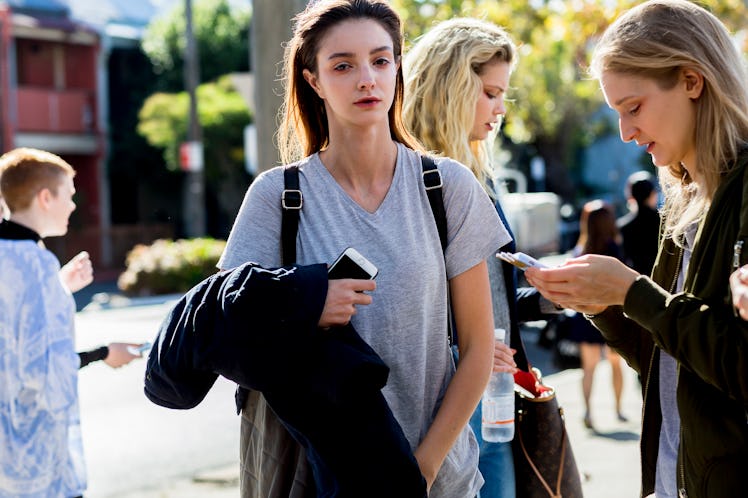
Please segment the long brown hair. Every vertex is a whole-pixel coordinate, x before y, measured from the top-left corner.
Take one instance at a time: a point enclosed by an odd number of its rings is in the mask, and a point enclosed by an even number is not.
[[[612,248],[615,248],[620,242],[620,235],[616,223],[615,213],[611,205],[602,200],[593,200],[584,204],[580,217],[580,237],[576,245],[581,247],[581,254],[591,254],[616,255],[618,254],[610,254]]]
[[[402,59],[403,42],[400,18],[385,0],[321,0],[309,4],[305,10],[294,18],[295,23],[294,34],[286,48],[284,60],[285,100],[280,112],[282,119],[278,140],[278,145],[283,162],[290,163],[324,149],[329,143],[329,129],[324,103],[304,78],[303,71],[307,69],[313,73],[317,72],[317,58],[320,42],[330,29],[342,22],[353,19],[369,19],[377,22],[387,31],[393,42],[394,56],[398,62]],[[391,138],[415,149],[422,149],[417,141],[405,128],[402,118],[404,88],[402,66],[397,69],[394,101],[388,112]]]

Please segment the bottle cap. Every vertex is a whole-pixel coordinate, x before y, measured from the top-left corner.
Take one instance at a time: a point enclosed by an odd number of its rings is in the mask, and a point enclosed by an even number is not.
[[[494,331],[495,340],[500,341],[504,341],[505,339],[506,333],[505,329],[501,328],[496,328]]]

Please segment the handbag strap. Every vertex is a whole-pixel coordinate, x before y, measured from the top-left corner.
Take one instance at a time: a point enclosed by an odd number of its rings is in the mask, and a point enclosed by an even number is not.
[[[447,225],[446,212],[444,208],[442,190],[443,185],[441,175],[435,163],[432,158],[425,155],[421,156],[423,182],[425,187],[430,206],[436,223],[442,249],[445,253],[447,245]]]
[[[443,184],[441,175],[434,161],[431,157],[421,154],[422,174],[423,182],[438,232],[443,253],[445,254],[447,246],[447,223],[446,212],[444,207],[442,190]],[[447,278],[447,302],[448,324],[448,342],[450,346],[456,344],[456,329],[452,311],[450,286]]]
[[[300,216],[300,211],[303,205],[303,196],[300,188],[298,166],[284,166],[284,189],[281,196],[282,217],[281,222],[281,257],[282,265],[286,266],[295,264],[296,260],[296,240]],[[241,386],[237,386],[235,397],[238,412],[240,412],[249,397],[249,390]]]
[[[296,260],[296,240],[300,216],[300,212],[303,206],[303,197],[300,187],[298,165],[284,166],[284,188],[281,198],[282,215],[281,226],[281,241],[282,263],[285,266],[295,264]]]

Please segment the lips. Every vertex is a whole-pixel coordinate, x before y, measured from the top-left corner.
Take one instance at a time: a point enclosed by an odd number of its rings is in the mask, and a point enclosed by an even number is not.
[[[355,101],[355,104],[360,105],[366,105],[375,104],[381,101],[382,100],[372,96],[370,97],[364,97]]]
[[[655,142],[638,142],[637,140],[637,145],[643,147],[645,147],[645,149],[647,153],[651,153],[652,150],[654,146]]]

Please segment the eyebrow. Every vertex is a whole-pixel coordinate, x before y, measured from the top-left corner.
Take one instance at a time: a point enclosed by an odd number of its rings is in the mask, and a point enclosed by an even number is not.
[[[626,101],[632,99],[636,97],[635,95],[629,95],[621,98],[614,102],[614,106],[619,106],[625,102]]]
[[[495,89],[500,91],[501,92],[506,93],[506,88],[496,85],[484,85],[484,88],[487,89]]]
[[[336,58],[347,57],[351,57],[355,54],[351,52],[337,52],[330,55],[327,60],[330,60]],[[372,49],[369,53],[370,55],[376,53],[386,51],[395,52],[391,46],[386,45]]]

